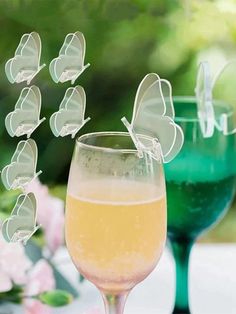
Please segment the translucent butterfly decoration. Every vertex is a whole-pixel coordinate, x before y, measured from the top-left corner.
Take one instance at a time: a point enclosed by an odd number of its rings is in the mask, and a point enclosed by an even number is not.
[[[31,32],[30,34],[24,34],[21,38],[20,42],[15,52],[14,57],[8,60],[5,66],[5,72],[8,79],[11,83],[19,83],[27,80],[27,84],[30,84],[31,81],[44,66],[45,68],[45,64],[40,66],[41,50],[41,40],[39,34],[35,32]]]
[[[198,71],[196,86],[195,91],[197,101],[198,109],[198,115],[201,129],[203,137],[208,138],[213,136],[215,128],[222,132],[225,136],[236,132],[235,124],[233,115],[228,116],[226,112],[221,113],[219,119],[216,119],[213,96],[218,89],[221,95],[224,88],[224,86],[220,84],[222,83],[229,72],[236,71],[236,61],[231,61],[225,64],[220,70],[213,80],[211,77],[210,67],[209,62],[205,61],[200,63]],[[219,99],[222,101],[224,99]],[[234,88],[234,86],[231,87]]]
[[[215,119],[213,106],[212,101],[212,89],[210,67],[208,62],[202,62],[199,66],[197,77],[197,82],[195,90],[198,108],[198,114],[201,130],[204,137],[207,138],[212,136],[214,132],[215,123]]]
[[[18,100],[15,106],[15,110],[7,115],[5,121],[5,125],[9,135],[13,137],[16,136],[18,137],[26,134],[28,139],[34,131],[46,118],[42,118],[40,121],[41,101],[41,93],[38,87],[34,86],[30,86],[32,87],[27,87],[22,90]]]
[[[23,242],[25,245],[30,238],[40,227],[36,223],[36,199],[33,193],[29,193],[27,194],[22,194],[18,196],[16,203],[9,218],[4,221],[2,227],[2,234],[4,238],[7,242]]]
[[[84,65],[85,54],[86,48],[86,42],[83,34],[78,31],[74,33],[69,33],[65,38],[64,42],[59,52],[59,56],[51,61],[49,68],[50,73],[52,78],[56,83],[60,82],[62,83],[70,80],[73,85],[75,80],[79,77],[90,64]]]
[[[76,134],[90,119],[89,117],[84,120],[85,111],[86,105],[86,95],[84,90],[80,85],[75,87],[71,87],[67,89],[58,111],[53,114],[50,119],[50,126],[53,133],[56,137],[60,136],[63,137],[67,135],[71,135],[73,139]]]
[[[179,152],[183,144],[183,134],[182,130],[174,121],[174,108],[172,100],[172,89],[170,84],[167,80],[161,79],[156,73],[151,73],[146,75],[140,84],[136,93],[136,94],[131,125],[124,116],[122,121],[128,130],[141,157],[145,151],[147,153],[154,159],[161,160],[165,163],[170,162]],[[146,135],[152,138],[152,145],[147,146],[147,145],[138,134],[142,135]]]
[[[24,190],[27,185],[34,179],[42,173],[42,171],[36,172],[37,161],[38,155],[38,151],[37,146],[34,140],[30,139],[19,142],[15,151],[12,157],[10,164],[4,167],[1,173],[1,178],[4,185],[7,190],[16,189],[20,189]]]

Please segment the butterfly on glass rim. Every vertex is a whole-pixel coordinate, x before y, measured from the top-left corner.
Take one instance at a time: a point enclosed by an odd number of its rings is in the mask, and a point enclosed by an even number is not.
[[[18,196],[16,203],[9,218],[8,218],[3,222],[1,231],[4,238],[7,242],[23,242],[25,245],[32,235],[38,230],[40,226],[37,226],[36,219],[36,208],[37,206],[36,199],[33,193],[26,194],[22,194]]]
[[[174,121],[174,108],[172,100],[172,91],[170,83],[166,80],[162,79],[155,73],[150,73],[145,76],[141,82],[136,93],[131,124],[130,124],[124,116],[122,120],[129,132],[141,157],[144,151],[157,160],[161,160],[166,163],[172,160],[179,152],[183,144],[183,134],[182,130]],[[148,147],[139,134],[148,136],[153,139],[152,144]]]
[[[30,84],[31,81],[44,66],[45,68],[45,64],[40,66],[41,50],[41,40],[39,34],[35,32],[32,32],[28,34],[24,34],[21,38],[20,42],[16,50],[13,58],[9,59],[5,65],[5,72],[8,79],[11,83],[19,83],[27,80],[27,84]]]
[[[51,61],[49,68],[50,73],[52,78],[56,83],[60,82],[62,83],[70,80],[73,85],[75,80],[79,77],[90,64],[84,65],[85,54],[86,48],[86,42],[83,34],[78,31],[74,33],[69,33],[65,38],[64,42],[59,52],[59,56]]]
[[[58,111],[53,114],[50,119],[50,126],[53,133],[56,137],[70,135],[74,138],[76,134],[90,119],[89,117],[84,119],[86,103],[86,95],[84,90],[80,85],[75,87],[71,87],[67,89]]]
[[[199,121],[203,137],[208,138],[213,136],[215,129],[217,129],[225,135],[229,135],[236,132],[235,119],[235,115],[225,112],[221,112],[218,118],[216,118],[215,106],[216,102],[221,103],[228,103],[224,99],[224,85],[230,76],[232,82],[232,72],[236,72],[236,60],[233,60],[226,63],[218,72],[212,79],[210,66],[208,62],[204,61],[199,64],[195,92],[196,96]],[[235,98],[231,102],[235,103]],[[232,83],[232,87],[234,90],[234,86]],[[225,107],[223,105],[222,109]]]
[[[34,140],[30,139],[19,142],[11,160],[11,163],[3,168],[1,172],[1,177],[3,184],[7,190],[16,189],[20,189],[24,190],[27,185],[34,179],[42,173],[42,171],[36,172],[37,163],[38,155],[38,151],[37,146]]]
[[[15,136],[19,137],[20,136],[25,135],[29,138],[34,131],[46,118],[42,118],[40,121],[41,101],[41,93],[38,87],[34,86],[30,86],[32,87],[27,87],[22,90],[13,112],[11,112],[6,116],[5,121],[5,125],[8,132],[10,136],[14,137]]]

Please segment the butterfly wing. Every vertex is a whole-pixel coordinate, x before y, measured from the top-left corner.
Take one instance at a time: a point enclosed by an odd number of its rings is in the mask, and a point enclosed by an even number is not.
[[[6,219],[3,223],[1,229],[2,235],[6,242],[10,242],[11,239],[9,238],[8,231],[8,219]]]
[[[27,92],[22,100],[20,104],[20,107],[19,109],[24,110],[29,110],[38,112],[40,108],[39,107],[39,101],[41,105],[41,94],[39,88],[35,86],[30,86],[32,87],[28,87],[24,88],[27,89]],[[19,106],[19,105],[17,106],[18,108]]]
[[[214,100],[218,101],[227,106],[222,106],[222,112],[219,118],[215,122],[217,129],[221,131],[226,135],[232,134],[236,132],[236,109],[230,115],[227,107],[234,108],[236,100],[235,95],[235,82],[236,60],[234,59],[227,62],[220,70],[215,77],[213,83],[213,95]]]
[[[76,70],[75,67],[77,57],[69,57],[65,55],[62,55],[52,60],[50,64],[49,69],[51,75],[54,81],[57,83],[60,81],[62,82],[72,79],[69,77],[70,78],[66,77],[64,79],[63,75],[66,71],[67,70],[74,71],[72,72],[77,72],[77,68]]]
[[[35,224],[36,224],[36,199],[33,193],[29,193],[27,194],[22,194],[22,201],[20,205],[19,207],[18,205],[17,214],[19,216],[27,216],[32,221],[32,225]]]
[[[29,163],[31,159],[30,160],[31,152],[31,148],[27,140],[25,141],[20,141],[17,146],[16,150],[12,158],[12,162],[25,163],[25,164]]]
[[[58,73],[59,71],[57,71],[56,66],[58,60],[58,56],[57,58],[55,58],[50,62],[49,67],[49,71],[52,78],[54,82],[58,83],[59,81],[60,76],[62,72],[60,71],[60,73]]]
[[[5,121],[5,126],[8,133],[11,137],[14,137],[15,135],[15,131],[12,127],[11,121],[12,119],[13,114],[14,116],[14,112],[11,112],[6,116]]]
[[[165,112],[165,108],[163,108],[163,101],[160,102],[160,106],[158,108],[157,104],[158,98],[159,100],[162,96],[161,91],[161,86],[160,79],[158,75],[154,73],[149,73],[151,74],[147,74],[141,82],[138,88],[136,93],[134,106],[132,120],[131,124],[134,125],[138,115],[142,115],[142,112],[146,110],[146,107],[149,107],[155,105],[160,115],[163,115]]]
[[[33,111],[34,116],[34,120],[38,122],[40,117],[41,105],[41,94],[40,89],[36,86],[34,85],[30,87],[30,92],[27,98],[27,101],[31,107]]]
[[[85,52],[86,48],[86,43],[84,35],[81,32],[77,31],[74,35],[71,41],[66,50],[66,54],[68,54],[68,53],[72,56],[78,56],[78,61],[80,62],[78,65],[79,68],[82,68],[84,65]]]
[[[21,60],[19,61],[27,60],[28,64],[26,68],[35,69],[35,71],[37,71],[39,62],[39,55],[38,46],[35,40],[37,37],[37,40],[39,36],[37,33],[33,32],[33,33],[23,35],[17,48],[15,54],[16,59],[14,60]]]
[[[33,128],[37,123],[37,118],[35,112],[31,111],[27,111],[19,110],[17,109],[6,117],[5,123],[7,130],[10,129],[11,131],[10,135],[13,134],[13,136],[20,136],[26,134],[28,130]]]
[[[9,73],[6,72],[6,75],[11,83],[18,82],[20,82],[26,79],[25,77],[21,77],[22,72],[26,70],[30,71],[30,76],[32,72],[36,71],[36,68],[33,66],[32,68],[32,64],[34,64],[33,57],[25,57],[18,55],[11,59],[11,61],[6,66],[5,71],[9,71]],[[20,78],[17,77],[19,76]]]
[[[13,162],[9,165],[3,168],[1,175],[2,177],[2,181],[7,190],[13,189],[22,188],[22,186],[26,184],[33,179],[34,176],[32,170],[32,166],[29,164]]]
[[[66,91],[64,96],[63,99],[60,104],[59,109],[66,109],[66,106],[68,101],[73,93],[74,89],[73,87],[69,87]]]
[[[16,203],[11,213],[12,217],[13,215],[17,215],[18,213],[19,208],[21,207],[25,200],[26,195],[24,194],[20,194],[17,199]]]
[[[171,118],[164,116],[154,115],[150,112],[148,117],[147,112],[146,111],[146,116],[149,122],[149,127],[144,126],[143,123],[139,124],[135,124],[134,128],[132,129],[134,130],[136,134],[143,134],[149,136],[153,138],[157,138],[161,144],[162,153],[163,159],[169,154],[173,146],[176,136],[176,128],[174,124],[173,126],[173,121]]]
[[[25,103],[24,105],[24,109],[31,109],[31,106],[26,106],[29,104],[24,100],[27,100],[27,97],[30,91],[30,88],[28,87],[24,87],[26,88],[23,88],[17,101],[15,105],[15,109],[22,109],[23,103]]]
[[[63,44],[59,52],[59,56],[51,61],[49,68],[50,73],[53,79],[56,83],[60,82],[64,82],[70,80],[75,80],[83,71],[86,67],[84,65],[84,61],[86,45],[84,36],[80,31],[75,33],[71,33],[66,36]]]
[[[77,86],[73,88],[71,87],[67,89],[64,97],[60,105],[60,110],[52,115],[50,119],[50,124],[52,131],[55,136],[62,136],[74,133],[77,130],[83,125],[86,100],[85,90],[81,86]]]
[[[21,37],[20,42],[15,52],[15,56],[30,56],[34,55],[34,52],[36,48],[34,41],[31,35],[27,33],[28,34],[25,34]]]
[[[164,162],[170,161],[179,151],[183,143],[183,134],[177,125],[173,122],[174,114],[174,108],[172,98],[172,90],[169,82],[160,78],[156,73],[150,73],[144,77],[138,88],[136,95],[131,125],[128,129],[134,138],[137,149],[142,151],[151,151],[146,146],[142,139],[137,139],[135,134],[142,134],[153,138],[153,151],[156,150],[156,146],[154,142],[158,140],[161,146],[162,158]],[[139,140],[142,145],[139,145]]]
[[[86,95],[85,91],[83,87],[79,85],[78,84],[75,88],[76,91],[79,95],[80,96],[79,99],[81,99],[81,103],[82,103],[84,108],[83,110],[83,114],[85,113],[86,99]]]
[[[66,54],[66,50],[67,48],[70,44],[74,35],[73,33],[68,33],[70,34],[67,34],[65,38],[61,48],[59,52],[59,57],[60,55],[64,55]]]
[[[12,66],[12,63],[14,59],[15,58],[12,58],[8,60],[5,65],[5,73],[9,82],[13,84],[15,81],[15,75],[14,77],[11,70]]]
[[[20,136],[25,134],[29,134],[29,132],[33,132],[34,129],[39,125],[40,121],[41,99],[41,93],[38,87],[34,86],[24,88],[19,98],[15,107],[14,115],[12,115],[11,123],[13,131],[16,136]]]
[[[8,165],[4,167],[1,172],[1,179],[4,186],[7,190],[10,190],[11,189],[11,185],[13,184],[9,183],[8,176],[8,171],[9,165]]]
[[[22,241],[27,241],[32,234],[37,230],[36,225],[36,201],[35,197],[33,193],[27,194],[21,194],[18,198],[15,206],[10,217],[4,221],[2,230],[4,238],[9,242]]]
[[[166,143],[165,147],[162,147],[163,151],[163,157],[167,154],[169,149],[171,146],[169,137],[164,140],[166,131],[168,131],[170,138],[175,135],[175,129],[170,125],[171,117],[164,116],[166,112],[166,106],[165,101],[162,90],[162,85],[169,88],[168,84],[166,80],[161,81],[158,75],[152,73],[147,75],[141,83],[137,91],[135,108],[136,108],[134,116],[133,114],[132,127],[136,133],[144,134],[158,139],[163,146],[162,140]],[[173,116],[172,101],[169,100],[170,96],[170,89],[167,89],[166,93],[166,97],[169,101],[169,106],[168,110],[172,117]],[[170,127],[170,130],[167,128]]]
[[[54,136],[58,137],[60,134],[60,130],[57,129],[57,118],[58,112],[56,112],[52,114],[50,118],[50,127],[54,135]]]
[[[84,117],[86,102],[86,95],[84,89],[80,86],[76,86],[73,90],[66,104],[66,105],[65,109],[75,111],[81,116],[81,121],[85,120],[84,119]]]
[[[24,141],[20,141],[17,145],[16,149],[11,159],[11,162],[18,162],[18,157],[21,153],[22,149],[23,150],[26,143],[26,141],[22,140]],[[25,160],[26,163],[29,160]]]
[[[37,145],[35,141],[31,139],[28,139],[27,141],[31,148],[30,154],[29,154],[31,162],[32,160],[32,165],[34,165],[34,172],[36,172],[36,169],[38,157],[38,150]]]
[[[15,56],[7,61],[5,68],[5,72],[8,79],[13,84],[15,81],[20,82],[28,79],[33,73],[38,71],[41,52],[41,42],[40,38],[38,34],[33,32],[29,34],[24,34],[21,38],[20,42],[15,52]]]
[[[32,219],[26,216],[14,216],[16,215],[9,217],[6,223],[6,233],[9,240],[11,240],[7,242],[13,242],[26,241],[24,240],[29,238],[27,237],[34,232],[33,231],[35,228],[34,224],[32,223]]]
[[[203,136],[207,138],[212,136],[214,132],[214,125],[215,117],[213,105],[212,100],[212,89],[210,71],[210,67],[208,62],[201,62],[199,66],[196,85],[195,92],[197,101],[198,111],[198,115],[201,129]]]
[[[29,35],[31,35],[34,41],[34,42],[36,48],[38,59],[38,67],[39,67],[41,55],[41,39],[38,33],[37,32],[33,32]]]
[[[173,119],[174,119],[175,115],[174,107],[173,103],[172,94],[172,88],[170,82],[164,79],[162,79],[160,80],[161,84],[161,91],[165,105],[165,115]]]
[[[61,136],[67,135],[72,133],[77,129],[82,126],[83,122],[81,119],[81,117],[76,110],[71,110],[61,109],[55,116],[55,127]],[[70,132],[68,132],[69,130],[70,128]]]
[[[173,142],[173,144],[169,150],[169,151],[163,158],[164,162],[167,163],[174,159],[176,156],[180,151],[183,145],[184,141],[184,135],[182,130],[179,125],[176,124],[172,122],[173,127],[176,129],[175,138]]]
[[[36,169],[37,163],[38,153],[37,146],[35,141],[31,139],[28,139],[28,140],[20,142],[17,147],[17,154],[15,159],[14,157],[14,161],[16,159],[18,164],[24,165],[25,170],[27,170],[28,175],[33,178],[34,177],[36,173]],[[21,143],[21,147],[20,145]]]

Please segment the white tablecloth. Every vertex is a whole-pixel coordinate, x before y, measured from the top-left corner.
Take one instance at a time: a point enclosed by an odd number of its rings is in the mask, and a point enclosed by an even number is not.
[[[198,244],[194,246],[191,257],[190,270],[190,303],[193,314],[236,314],[236,245],[219,244],[215,245]],[[153,273],[145,280],[133,289],[128,299],[124,314],[170,314],[173,306],[174,298],[175,271],[172,257],[167,248],[159,264]],[[61,309],[55,311],[55,314],[81,314],[91,307],[96,306],[103,309],[103,305],[100,295],[97,290],[92,284],[85,282],[80,287],[81,295],[80,299],[68,307]],[[71,263],[69,263],[60,268],[70,277],[72,281],[76,281],[74,274],[74,269]]]
[[[194,246],[191,257],[190,270],[190,301],[192,314],[236,314],[236,245],[220,244],[214,245],[198,244]],[[125,314],[170,314],[173,306],[174,298],[174,285],[175,275],[174,264],[171,255],[167,248],[159,264],[152,274],[143,282],[134,288],[129,297],[127,303],[125,310]],[[68,258],[66,251],[60,251],[57,258],[61,270],[78,288],[80,292],[80,298],[68,306],[54,310],[53,314],[84,314],[89,308],[96,307],[103,309],[102,301],[99,293],[95,287],[87,281],[78,286],[78,279],[75,268]],[[20,314],[19,308],[13,313]]]

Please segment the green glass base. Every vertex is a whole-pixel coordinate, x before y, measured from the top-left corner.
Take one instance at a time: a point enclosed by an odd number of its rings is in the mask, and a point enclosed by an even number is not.
[[[188,309],[187,309],[173,308],[175,309],[173,310],[172,314],[191,314],[190,310]]]

